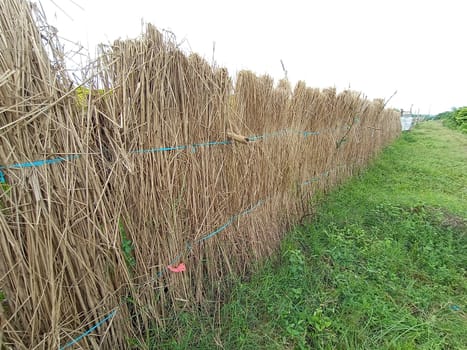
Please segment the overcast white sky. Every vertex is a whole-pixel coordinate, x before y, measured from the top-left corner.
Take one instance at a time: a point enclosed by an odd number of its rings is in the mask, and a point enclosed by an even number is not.
[[[323,88],[334,86],[340,89],[348,87],[364,93],[370,98],[389,98],[395,90],[399,91],[388,105],[408,110],[412,105],[415,112],[435,114],[456,107],[467,105],[467,28],[466,24],[467,0],[341,0],[279,1],[163,0],[133,0],[129,1],[103,0],[42,0],[49,22],[58,28],[60,36],[82,44],[92,52],[99,41],[107,43],[119,38],[135,38],[141,33],[141,20],[153,23],[158,28],[172,31],[180,42],[185,41],[184,50],[196,52],[210,61],[215,41],[215,60],[218,65],[227,67],[231,75],[242,69],[249,69],[259,74],[269,74],[277,80],[284,76],[280,61],[284,61],[292,84],[304,79],[309,86]]]

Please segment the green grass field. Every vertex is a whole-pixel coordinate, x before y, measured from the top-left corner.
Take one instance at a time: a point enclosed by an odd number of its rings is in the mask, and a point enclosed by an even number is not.
[[[467,136],[442,126],[440,122],[425,122],[408,132],[384,151],[366,171],[315,203],[314,220],[291,231],[283,243],[281,251],[247,281],[237,282],[227,302],[217,315],[180,313],[166,333],[156,333],[146,343],[150,348],[181,349],[467,349]]]

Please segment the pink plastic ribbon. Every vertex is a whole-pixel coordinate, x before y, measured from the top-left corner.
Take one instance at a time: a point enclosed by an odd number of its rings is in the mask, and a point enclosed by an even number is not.
[[[174,267],[170,265],[166,267],[172,272],[177,273],[186,271],[186,265],[184,263],[180,263],[178,266]]]

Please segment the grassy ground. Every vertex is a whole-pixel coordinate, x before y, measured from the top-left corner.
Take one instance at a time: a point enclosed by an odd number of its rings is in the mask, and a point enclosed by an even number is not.
[[[350,181],[316,205],[315,220],[292,231],[284,242],[280,254],[270,260],[247,282],[238,282],[227,303],[216,317],[200,314],[181,313],[168,333],[158,334],[149,342],[153,348],[178,349],[434,349],[467,349],[467,136],[441,126],[441,122],[426,122],[407,133],[385,151],[364,174]]]

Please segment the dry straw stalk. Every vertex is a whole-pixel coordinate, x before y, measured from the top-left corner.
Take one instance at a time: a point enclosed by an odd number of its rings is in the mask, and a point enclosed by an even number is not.
[[[276,249],[286,229],[307,212],[310,197],[317,191],[326,191],[362,167],[401,132],[398,113],[384,108],[383,100],[368,101],[355,92],[311,89],[300,81],[293,90],[286,80],[276,86],[269,76],[258,77],[249,71],[240,72],[233,83],[225,69],[210,65],[196,54],[187,55],[179,50],[172,37],[163,35],[150,24],[138,40],[117,41],[102,50],[97,69],[89,71],[86,97],[77,93],[75,83],[64,71],[63,54],[52,31],[38,30],[37,23],[42,17],[25,1],[3,0],[0,18],[0,162],[6,181],[0,192],[0,288],[2,292],[0,344],[17,349],[54,349],[66,344],[114,310],[118,310],[115,317],[79,341],[79,346],[88,349],[128,347],[125,338],[144,336],[145,332],[180,310],[208,304],[220,305],[229,274],[243,274]],[[54,163],[28,167],[11,165],[58,158],[62,159]],[[165,267],[182,262],[188,267],[184,273],[172,273]]]

